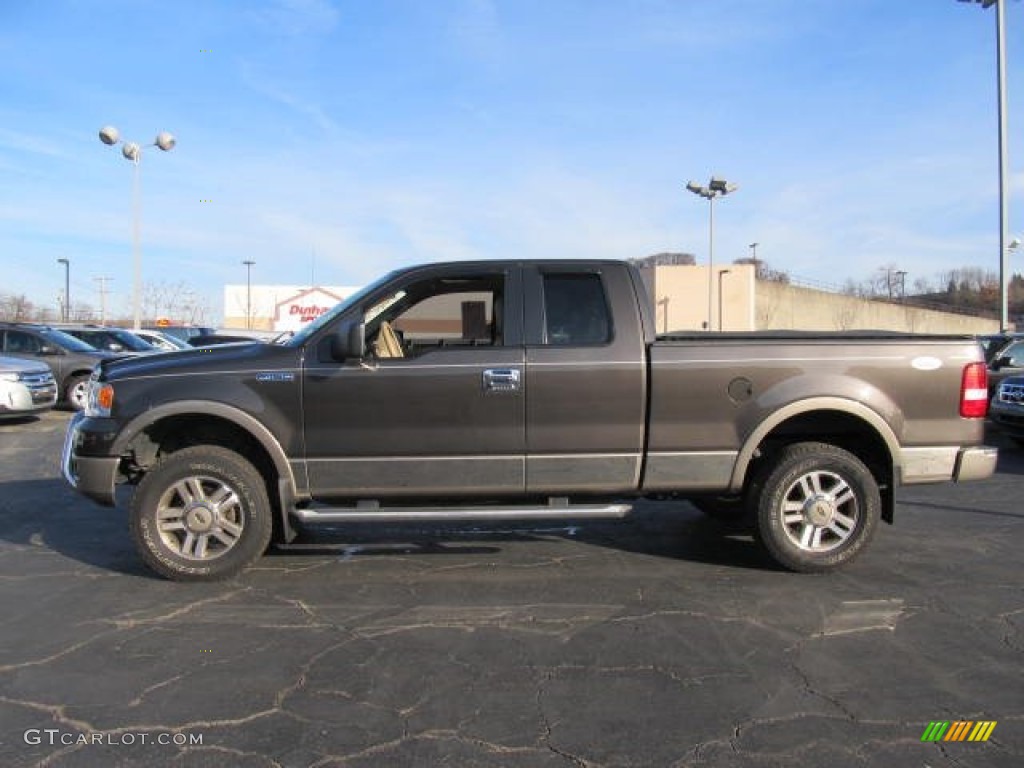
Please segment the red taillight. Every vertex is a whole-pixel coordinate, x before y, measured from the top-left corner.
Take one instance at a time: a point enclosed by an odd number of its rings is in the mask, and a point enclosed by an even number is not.
[[[960,416],[966,418],[983,418],[987,415],[988,403],[988,381],[987,368],[983,362],[975,362],[966,365],[963,371],[960,398]]]

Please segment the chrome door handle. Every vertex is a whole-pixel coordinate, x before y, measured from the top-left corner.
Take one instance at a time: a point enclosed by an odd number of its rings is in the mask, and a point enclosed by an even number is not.
[[[485,369],[482,374],[483,382],[484,391],[503,392],[518,391],[520,386],[520,371],[517,369],[503,369]]]

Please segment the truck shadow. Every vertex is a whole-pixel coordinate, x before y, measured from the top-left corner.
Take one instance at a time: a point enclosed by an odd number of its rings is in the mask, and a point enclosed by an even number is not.
[[[81,564],[135,576],[152,576],[151,572],[143,565],[134,552],[123,511],[93,504],[69,488],[61,478],[52,478],[0,483],[0,539],[8,545],[54,552]]]
[[[285,548],[272,548],[268,554],[272,560],[282,554],[358,558],[404,555],[431,557],[496,555],[512,543],[537,542],[539,553],[546,555],[545,545],[572,542],[634,554],[745,569],[776,570],[748,536],[740,536],[707,519],[685,502],[641,502],[631,516],[621,521],[569,521],[553,523],[380,524],[357,523],[319,527]],[[51,551],[80,564],[131,576],[158,579],[139,559],[130,538],[124,509],[102,507],[82,498],[57,477],[0,483],[0,540],[13,547]],[[66,564],[53,566],[66,571]]]
[[[506,544],[521,542],[554,543],[571,541],[595,547],[648,556],[745,569],[780,570],[758,548],[751,535],[706,518],[689,504],[680,502],[640,502],[633,514],[621,521],[570,520],[544,523],[507,522],[386,524],[358,523],[334,524],[303,532],[293,544],[274,549],[283,554],[330,552],[345,559],[355,559],[392,555],[482,555],[499,553]]]

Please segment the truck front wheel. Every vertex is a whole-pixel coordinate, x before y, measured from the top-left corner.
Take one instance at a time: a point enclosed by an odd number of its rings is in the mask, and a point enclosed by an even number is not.
[[[859,458],[843,449],[824,443],[808,442],[786,446],[756,482],[756,491],[751,500],[756,512],[758,540],[773,559],[787,569],[803,572],[822,572],[832,570],[852,560],[867,546],[877,527],[881,508],[880,492],[875,478]]]
[[[181,581],[211,581],[230,578],[255,561],[266,549],[272,533],[272,515],[263,478],[248,461],[232,451],[217,446],[197,446],[180,450],[165,457],[143,477],[133,497],[130,512],[130,530],[140,555],[149,567],[166,578]]]

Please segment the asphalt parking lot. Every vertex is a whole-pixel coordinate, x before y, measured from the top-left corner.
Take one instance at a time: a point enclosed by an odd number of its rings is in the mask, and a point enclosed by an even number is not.
[[[98,507],[67,490],[58,475],[58,454],[68,414],[55,411],[38,420],[0,425],[0,583],[3,594],[3,640],[0,644],[0,764],[7,766],[814,766],[1019,766],[1024,764],[1024,451],[1005,445],[996,478],[976,484],[923,487],[903,492],[895,526],[883,526],[866,555],[840,573],[824,576],[795,575],[771,568],[746,537],[733,536],[683,503],[646,504],[627,522],[529,529],[469,527],[341,528],[305,551],[270,554],[234,582],[206,585],[170,584],[145,571],[130,545],[123,513]],[[996,722],[987,742],[921,742],[932,721]]]

